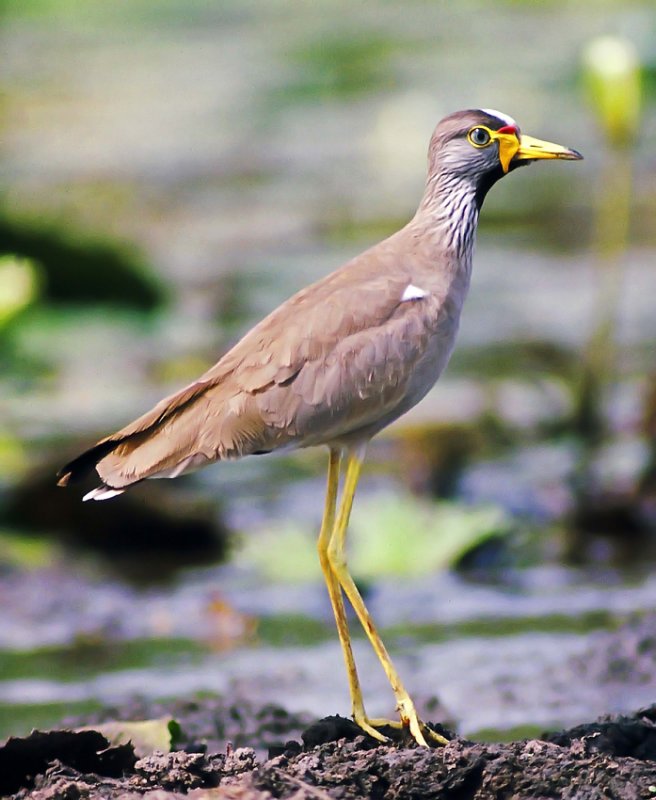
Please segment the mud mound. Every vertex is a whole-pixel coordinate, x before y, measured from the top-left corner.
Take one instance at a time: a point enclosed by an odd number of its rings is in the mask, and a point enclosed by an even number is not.
[[[116,777],[116,758],[108,760],[112,767],[103,774],[103,759],[93,762],[95,771],[84,771],[68,734],[61,739],[67,744],[59,753],[51,733],[24,746],[34,755],[39,742],[49,742],[40,773],[24,775],[13,799],[66,800],[81,798],[172,800],[185,797],[194,800],[220,798],[316,800],[320,798],[411,800],[434,798],[441,800],[533,799],[596,800],[603,797],[630,800],[656,795],[656,706],[630,716],[609,718],[532,740],[500,744],[475,743],[454,737],[446,747],[426,750],[404,740],[382,745],[363,735],[350,721],[335,717],[316,723],[302,733],[302,742],[294,739],[271,746],[271,720],[280,736],[297,729],[299,719],[281,709],[256,709],[246,705],[240,710],[215,700],[178,704],[178,712],[188,711],[188,728],[196,733],[178,746],[185,748],[168,754],[156,753],[135,761],[123,745],[123,776]],[[222,753],[207,749],[208,724],[214,731],[251,732],[252,746],[235,748],[224,743]],[[19,759],[24,740],[12,740],[12,759]],[[270,744],[269,756],[260,756],[265,740]],[[177,717],[184,730],[184,713]]]

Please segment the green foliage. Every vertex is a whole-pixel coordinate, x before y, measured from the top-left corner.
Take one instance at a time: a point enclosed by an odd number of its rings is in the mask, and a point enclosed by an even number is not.
[[[10,736],[19,736],[28,734],[32,729],[46,730],[61,723],[62,719],[75,715],[87,715],[98,711],[103,706],[99,700],[72,701],[68,700],[48,703],[6,703],[0,702],[0,739]]]
[[[8,567],[27,569],[37,569],[46,566],[52,562],[54,554],[59,552],[58,545],[40,537],[17,533],[11,534],[0,531],[0,567]],[[0,452],[0,475],[2,472],[2,458]],[[0,664],[2,660],[2,653],[0,653]]]
[[[583,635],[598,630],[614,630],[617,626],[617,618],[607,610],[594,610],[574,615],[558,613],[524,616],[477,617],[453,623],[430,623],[414,624],[405,622],[400,625],[390,626],[384,630],[386,640],[391,643],[397,637],[406,641],[409,635],[414,642],[432,644],[454,640],[483,637],[488,638],[501,638],[538,633],[547,634],[570,634]]]
[[[0,331],[23,310],[29,306],[39,297],[42,287],[41,274],[38,266],[33,260],[11,254],[0,255]]]
[[[642,99],[641,76],[641,67],[636,49],[630,41],[618,36],[603,36],[595,39],[589,43],[585,50],[583,59],[584,77],[586,88],[594,110],[610,143],[616,146],[628,146],[635,141],[640,125]]]
[[[24,441],[8,431],[0,427],[0,479],[15,479],[17,475],[22,474],[28,466],[28,462],[27,449]]]
[[[409,495],[363,499],[354,509],[352,521],[353,535],[353,553],[351,561],[354,574],[367,579],[384,574],[418,575],[446,569],[458,562],[465,554],[489,539],[508,532],[509,522],[501,509],[493,507],[469,508],[455,503],[422,501]]]
[[[74,683],[102,672],[154,668],[164,663],[169,666],[178,663],[191,661],[207,653],[207,648],[195,641],[186,639],[144,639],[128,641],[109,641],[103,638],[81,637],[73,644],[47,647],[29,651],[0,650],[0,673],[4,680],[38,678],[47,674],[51,680]]]
[[[264,531],[254,532],[244,539],[238,557],[239,561],[255,567],[268,578],[285,583],[305,582],[310,580],[319,579],[321,575],[315,543],[316,538],[306,527],[294,522],[279,522]]]
[[[294,101],[311,99],[342,98],[363,95],[375,90],[392,88],[394,83],[389,61],[392,53],[400,47],[399,41],[381,36],[349,36],[324,33],[319,40],[298,49],[291,56],[298,69],[296,82],[285,89],[285,96]]]
[[[258,620],[257,631],[257,639],[273,647],[305,646],[314,645],[324,641],[331,641],[334,636],[334,626],[299,614],[285,614],[278,616],[263,616]]]
[[[499,508],[489,507],[472,509],[453,503],[438,503],[423,501],[409,495],[359,498],[353,510],[349,540],[349,564],[353,575],[360,578],[372,578],[384,575],[420,575],[451,567],[466,553],[490,538],[509,531],[509,522]],[[301,582],[321,577],[316,548],[316,532],[295,524],[283,524],[246,539],[240,558],[258,567],[269,579],[285,582]]]
[[[111,746],[123,745],[132,742],[135,754],[139,759],[156,751],[167,753],[171,751],[181,736],[181,730],[179,722],[167,716],[155,719],[134,721],[127,721],[113,720],[99,725],[87,726],[76,729],[79,731],[92,730],[100,732],[109,741]]]
[[[148,271],[139,254],[127,246],[91,238],[48,224],[19,221],[0,216],[0,254],[10,254],[22,271],[20,274],[16,266],[8,279],[16,286],[15,291],[20,300],[19,288],[24,285],[23,293],[29,296],[30,287],[38,288],[34,262],[38,262],[43,279],[41,293],[45,301],[62,304],[107,304],[149,311],[158,308],[164,300],[164,290]],[[0,325],[2,320],[2,291],[0,282]],[[33,264],[27,274],[28,264]]]

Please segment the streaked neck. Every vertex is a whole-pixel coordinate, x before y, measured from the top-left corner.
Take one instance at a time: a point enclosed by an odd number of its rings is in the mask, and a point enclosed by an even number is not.
[[[450,174],[442,174],[432,178],[428,183],[414,220],[422,225],[428,233],[434,235],[436,244],[444,254],[454,258],[469,270],[473,251],[479,212],[476,196],[476,185],[463,177]]]

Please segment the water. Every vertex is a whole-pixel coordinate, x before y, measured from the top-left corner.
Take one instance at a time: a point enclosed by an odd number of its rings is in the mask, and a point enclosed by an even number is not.
[[[321,715],[349,712],[347,686],[327,598],[321,583],[263,584],[257,573],[243,567],[227,566],[182,574],[174,587],[136,591],[103,576],[58,574],[53,570],[4,580],[0,701],[3,733],[10,733],[51,706],[51,723],[69,713],[103,704],[126,702],[136,694],[151,698],[182,697],[198,692],[217,692]],[[379,581],[368,590],[369,607],[419,705],[434,714],[435,697],[461,733],[502,736],[511,729],[537,729],[578,723],[589,717],[647,704],[653,696],[653,679],[639,674],[637,654],[625,646],[631,675],[615,676],[610,666],[622,650],[614,631],[617,621],[654,605],[656,582],[652,576],[637,577],[630,584],[616,572],[595,573],[551,567],[505,573],[497,584],[484,584],[447,574],[411,580]],[[385,677],[357,626],[353,624],[356,656],[372,715],[391,715],[393,706]],[[655,653],[643,647],[642,661]]]

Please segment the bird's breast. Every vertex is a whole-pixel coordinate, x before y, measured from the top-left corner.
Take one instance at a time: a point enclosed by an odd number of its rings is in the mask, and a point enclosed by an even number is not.
[[[430,291],[424,288],[429,282],[416,279],[412,285],[422,288],[423,296],[408,302],[409,307],[407,313],[415,318],[404,333],[409,340],[422,341],[422,346],[407,377],[406,389],[399,413],[403,413],[422,399],[438,379],[448,363],[454,348],[459,327],[461,311],[469,288],[469,275],[461,275],[449,281],[447,285],[439,285]]]

